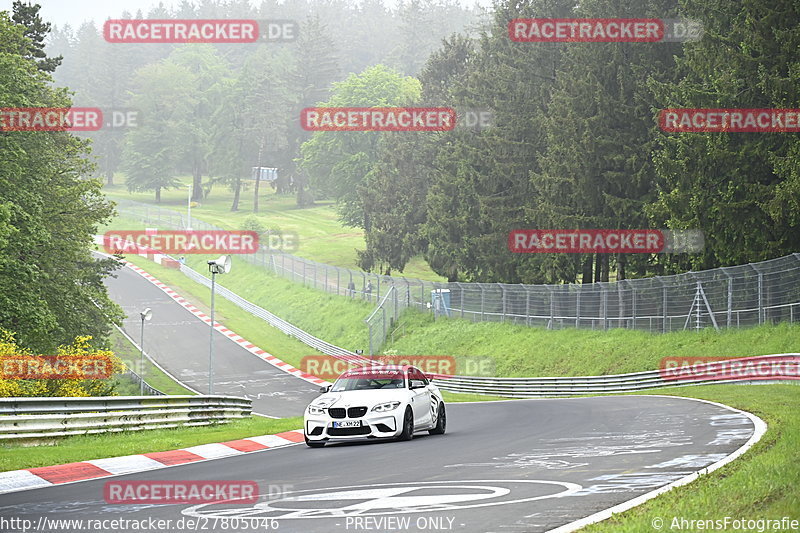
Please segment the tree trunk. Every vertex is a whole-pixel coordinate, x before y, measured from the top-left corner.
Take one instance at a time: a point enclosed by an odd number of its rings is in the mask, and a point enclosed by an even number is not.
[[[161,200],[161,187],[156,187],[155,192],[155,201],[160,204]]]
[[[595,263],[594,268],[595,272],[594,279],[595,282],[602,280],[602,254],[596,252],[595,257]]]
[[[593,255],[589,253],[583,264],[582,277],[582,283],[587,284],[592,283],[593,279]]]
[[[626,279],[626,254],[618,254],[617,263],[617,281]]]
[[[602,268],[601,273],[601,280],[599,281],[608,282],[609,280],[609,254],[600,254],[602,258],[601,264]]]
[[[241,188],[241,178],[237,177],[235,181],[234,192],[234,197],[231,209],[232,212],[238,211],[239,207],[240,196]]]
[[[106,172],[107,184],[108,185],[114,185],[113,180],[113,170],[110,170],[110,169]]]
[[[194,165],[193,174],[192,201],[196,201],[199,202],[203,200],[202,179],[202,173],[200,169],[199,165]]]
[[[260,179],[260,175],[257,175],[256,178],[254,188],[253,212],[254,213],[259,213],[259,195]]]

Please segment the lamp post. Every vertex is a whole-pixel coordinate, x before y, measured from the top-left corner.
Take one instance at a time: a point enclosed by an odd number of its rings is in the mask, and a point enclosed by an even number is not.
[[[213,350],[214,346],[213,342],[215,301],[215,275],[220,274],[229,273],[231,266],[231,261],[230,256],[224,255],[215,260],[207,260],[212,281],[211,286],[211,304],[210,325],[209,348],[208,375],[209,375],[208,394],[213,395]]]
[[[144,364],[144,327],[145,321],[149,321],[152,317],[152,311],[150,308],[146,308],[140,312],[141,322],[140,347],[140,395],[144,395],[144,376],[143,378],[144,370],[143,372]]]

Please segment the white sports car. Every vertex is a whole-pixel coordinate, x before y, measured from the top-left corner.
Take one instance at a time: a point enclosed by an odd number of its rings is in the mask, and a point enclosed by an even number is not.
[[[307,407],[304,416],[305,443],[311,447],[322,447],[328,441],[368,438],[395,438],[399,440],[411,440],[414,433],[427,430],[431,434],[444,434],[446,429],[446,410],[440,391],[420,370],[413,366],[373,365],[349,370],[343,373],[332,386],[322,387],[322,394]]]

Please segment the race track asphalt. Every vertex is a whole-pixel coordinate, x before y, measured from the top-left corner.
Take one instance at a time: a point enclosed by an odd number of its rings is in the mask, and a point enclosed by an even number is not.
[[[139,313],[149,306],[153,312],[152,320],[145,323],[144,346],[146,352],[173,375],[201,393],[208,393],[209,326],[172,299],[159,288],[129,268],[122,268],[116,272],[117,278],[106,278],[110,298],[122,307],[128,317],[122,327],[136,342],[140,341],[141,320]],[[214,330],[214,394],[249,397],[253,403],[253,412],[274,417],[301,416],[308,403],[319,394],[319,387],[287,373],[260,359],[219,332]],[[264,328],[272,327],[265,323]]]
[[[320,449],[308,449],[304,444],[136,474],[0,495],[0,516],[38,521],[40,517],[67,520],[172,520],[156,528],[165,533],[184,531],[275,531],[334,533],[352,531],[457,531],[483,533],[547,531],[651,491],[716,462],[738,449],[755,432],[751,418],[717,405],[679,398],[651,396],[618,396],[589,398],[524,400],[448,405],[448,434],[441,436],[419,435],[411,441],[334,444]],[[262,496],[259,502],[197,505],[108,504],[103,497],[104,484],[131,480],[252,480],[258,483]],[[114,524],[114,531],[134,531],[130,523]],[[79,531],[62,525],[53,531]]]

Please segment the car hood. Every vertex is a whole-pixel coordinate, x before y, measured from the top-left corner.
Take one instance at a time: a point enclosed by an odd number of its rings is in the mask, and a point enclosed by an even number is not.
[[[383,390],[378,389],[374,390],[347,391],[339,392],[331,392],[323,394],[312,402],[313,406],[322,403],[326,403],[325,407],[358,406],[366,406],[370,407],[382,403],[394,401],[406,401],[408,395],[406,389],[389,389]]]

